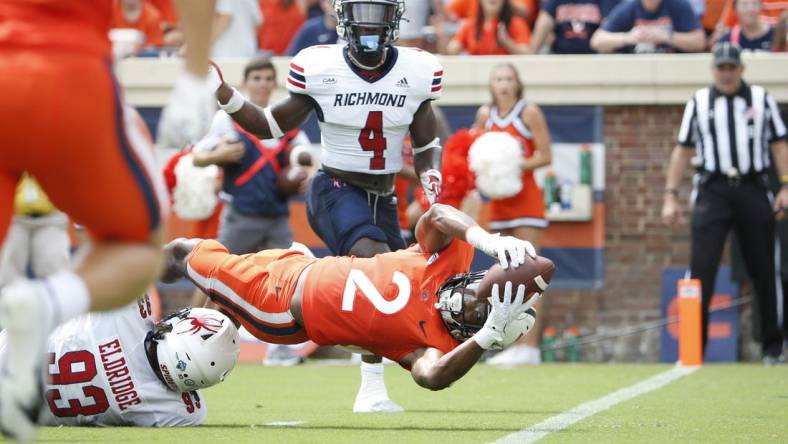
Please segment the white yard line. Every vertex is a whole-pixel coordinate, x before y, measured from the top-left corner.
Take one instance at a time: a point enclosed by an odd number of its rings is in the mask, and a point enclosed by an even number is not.
[[[301,425],[305,423],[304,421],[276,421],[274,422],[270,422],[265,424],[265,426],[282,427],[296,427]]]
[[[686,368],[677,366],[669,370],[633,385],[619,390],[603,397],[581,404],[571,409],[549,418],[537,424],[494,441],[493,444],[533,443],[552,433],[561,431],[578,422],[591,416],[609,409],[621,403],[660,388],[674,381],[695,371],[697,367]]]

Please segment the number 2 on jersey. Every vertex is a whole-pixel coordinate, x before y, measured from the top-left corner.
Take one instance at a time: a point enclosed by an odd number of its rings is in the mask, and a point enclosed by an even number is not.
[[[365,127],[361,130],[358,141],[364,151],[373,151],[373,156],[370,160],[370,170],[376,170],[384,169],[386,161],[384,155],[387,144],[383,129],[383,115],[382,111],[371,111],[368,115]]]
[[[378,311],[385,314],[393,314],[403,309],[406,305],[410,297],[411,286],[410,281],[405,274],[398,271],[394,272],[392,280],[398,289],[397,296],[392,300],[385,299],[364,272],[358,269],[352,269],[349,274],[343,291],[342,310],[348,312],[352,312],[354,306],[356,293],[359,291],[367,298]]]

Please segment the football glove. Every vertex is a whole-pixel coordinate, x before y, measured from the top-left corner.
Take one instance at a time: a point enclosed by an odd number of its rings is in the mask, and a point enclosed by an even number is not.
[[[442,186],[442,175],[440,171],[434,169],[430,169],[420,174],[420,180],[425,193],[425,196],[431,205],[435,203],[441,192]]]
[[[519,319],[521,315],[530,307],[530,304],[523,304],[525,294],[526,286],[522,284],[518,285],[516,294],[513,299],[512,290],[512,282],[507,280],[504,290],[503,299],[500,298],[499,284],[494,284],[492,288],[492,295],[488,299],[491,306],[491,310],[483,326],[473,337],[480,347],[486,350],[494,349],[499,350],[508,345],[506,339],[512,336],[507,334],[507,328],[512,323]]]
[[[490,256],[498,259],[502,268],[505,269],[510,265],[515,268],[524,263],[526,254],[532,258],[536,258],[536,250],[530,242],[510,236],[501,236],[498,234],[491,234],[478,226],[474,226],[466,231],[466,239],[468,243]]]

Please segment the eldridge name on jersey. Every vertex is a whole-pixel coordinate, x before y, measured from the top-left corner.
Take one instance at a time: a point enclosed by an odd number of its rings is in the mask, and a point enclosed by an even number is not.
[[[424,102],[439,99],[442,89],[443,69],[435,56],[419,49],[402,47],[388,47],[386,60],[376,71],[364,71],[352,65],[345,45],[318,45],[300,51],[291,61],[287,83],[288,92],[310,96],[313,100],[322,136],[321,164],[344,171],[372,174],[387,174],[399,172],[402,167],[402,148],[415,113]]]

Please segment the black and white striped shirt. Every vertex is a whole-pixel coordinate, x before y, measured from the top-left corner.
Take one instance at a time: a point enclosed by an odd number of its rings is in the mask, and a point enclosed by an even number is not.
[[[786,127],[780,116],[779,110],[774,99],[762,86],[743,84],[733,96],[726,96],[713,87],[709,87],[698,90],[686,105],[678,137],[678,144],[695,148],[700,167],[707,172],[728,175],[734,171],[741,175],[764,173],[769,165],[769,145],[776,141],[786,138]]]

